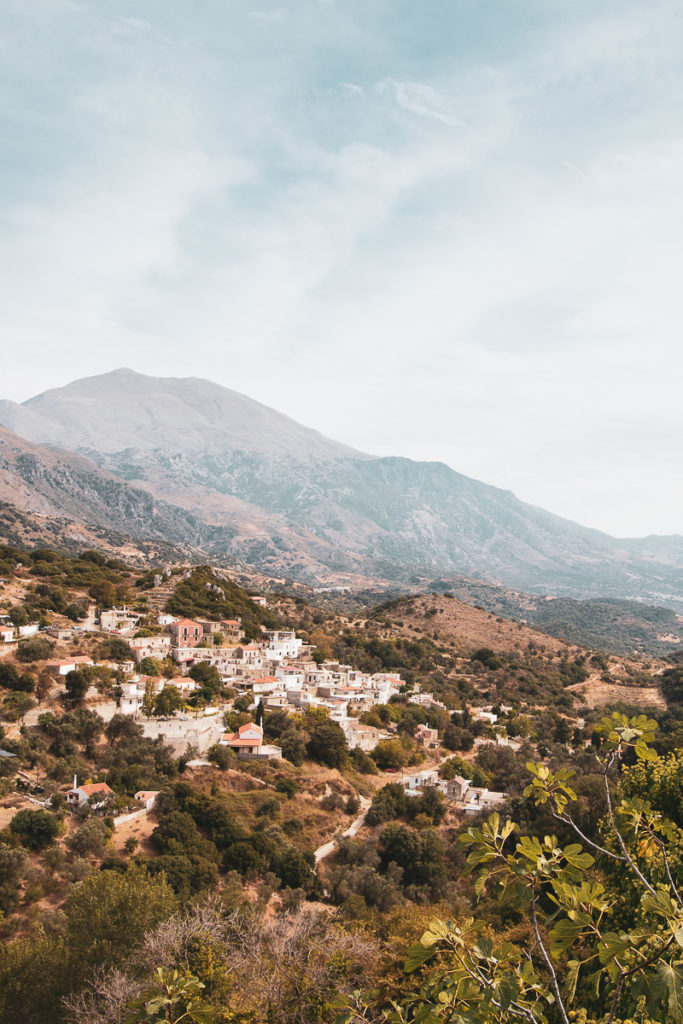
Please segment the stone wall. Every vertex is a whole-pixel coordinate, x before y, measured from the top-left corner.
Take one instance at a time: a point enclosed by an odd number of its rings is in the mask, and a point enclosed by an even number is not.
[[[145,736],[155,740],[160,735],[165,742],[173,748],[175,754],[179,756],[186,752],[189,746],[193,745],[197,747],[200,753],[206,752],[211,746],[219,741],[224,731],[222,716],[214,716],[202,718],[176,718],[168,720],[149,719],[151,720],[136,719],[142,727]]]

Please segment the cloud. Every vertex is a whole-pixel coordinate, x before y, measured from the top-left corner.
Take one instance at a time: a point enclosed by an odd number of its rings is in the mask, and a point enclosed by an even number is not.
[[[127,29],[131,29],[137,32],[146,33],[152,29],[150,22],[145,19],[130,17],[121,17],[116,20],[116,24],[122,26]]]
[[[287,14],[286,10],[283,8],[276,8],[267,10],[251,11],[250,16],[253,20],[268,23],[280,23],[286,20]]]
[[[362,96],[364,93],[364,89],[360,86],[356,84],[348,82],[344,82],[340,84],[340,88],[345,91],[349,93]]]
[[[441,94],[431,86],[418,82],[407,81],[403,82],[388,78],[376,84],[376,88],[380,96],[388,91],[392,93],[396,103],[402,108],[416,115],[440,122],[450,127],[465,127],[467,123],[455,114],[456,106],[453,100]]]
[[[640,3],[547,5],[489,2],[485,19],[475,6],[380,2],[326,4],[305,0],[289,8],[255,9],[208,0],[190,14],[147,0],[131,16],[114,20],[92,4],[11,5],[1,14],[0,127],[10,149],[0,171],[0,294],[5,338],[4,394],[17,399],[72,378],[126,364],[144,372],[210,376],[365,450],[439,460],[587,524],[627,534],[681,530],[683,502],[680,450],[681,304],[677,276],[683,250],[682,147],[675,128],[682,82],[677,5],[659,0],[646,13]]]

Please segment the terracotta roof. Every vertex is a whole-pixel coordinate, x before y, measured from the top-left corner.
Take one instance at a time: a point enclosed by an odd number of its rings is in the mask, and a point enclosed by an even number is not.
[[[246,723],[239,727],[238,731],[232,734],[224,734],[223,741],[232,746],[251,746],[255,744],[260,744],[263,738],[263,729],[259,726],[253,723]],[[254,729],[258,735],[256,736],[247,736],[246,733]]]
[[[86,794],[87,797],[100,792],[113,795],[113,791],[111,789],[105,782],[99,783],[89,784],[78,786],[77,789]]]
[[[256,729],[263,735],[263,731],[262,727],[253,722],[249,722],[242,725],[238,728],[237,734],[241,735],[243,733],[252,729]]]

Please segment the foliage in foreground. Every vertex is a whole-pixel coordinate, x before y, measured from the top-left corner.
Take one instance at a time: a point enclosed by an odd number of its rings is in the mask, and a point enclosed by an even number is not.
[[[577,798],[569,783],[572,772],[566,768],[554,773],[542,765],[529,764],[532,780],[525,792],[539,805],[548,804],[556,820],[574,828],[582,842],[560,846],[555,836],[536,837],[520,836],[515,844],[516,825],[493,814],[484,825],[470,828],[461,840],[469,846],[468,869],[479,872],[475,888],[479,898],[494,889],[501,903],[515,907],[530,922],[532,941],[527,945],[497,940],[483,924],[470,917],[457,923],[435,920],[409,955],[408,972],[434,965],[422,988],[401,1003],[378,1013],[360,1000],[343,1012],[340,1021],[350,1024],[372,1021],[399,1024],[489,1024],[516,1021],[544,1024],[597,1021],[613,1024],[627,1016],[636,1020],[679,1021],[683,1018],[683,910],[679,886],[683,832],[642,797],[613,797],[609,777],[622,759],[634,756],[642,763],[658,760],[650,747],[656,724],[642,715],[630,720],[616,713],[602,723],[604,739],[599,753],[608,811],[601,845],[588,839],[573,822],[569,805]],[[627,926],[617,927],[623,884],[639,897]]]

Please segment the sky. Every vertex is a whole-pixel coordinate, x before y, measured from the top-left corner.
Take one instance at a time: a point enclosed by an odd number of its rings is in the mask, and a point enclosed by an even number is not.
[[[683,5],[677,0],[571,0],[262,0],[135,0],[5,0],[0,10],[0,396],[19,401],[74,379],[124,366],[158,376],[200,376],[236,389],[362,451],[441,462],[561,515],[619,536],[683,532],[683,287]]]

